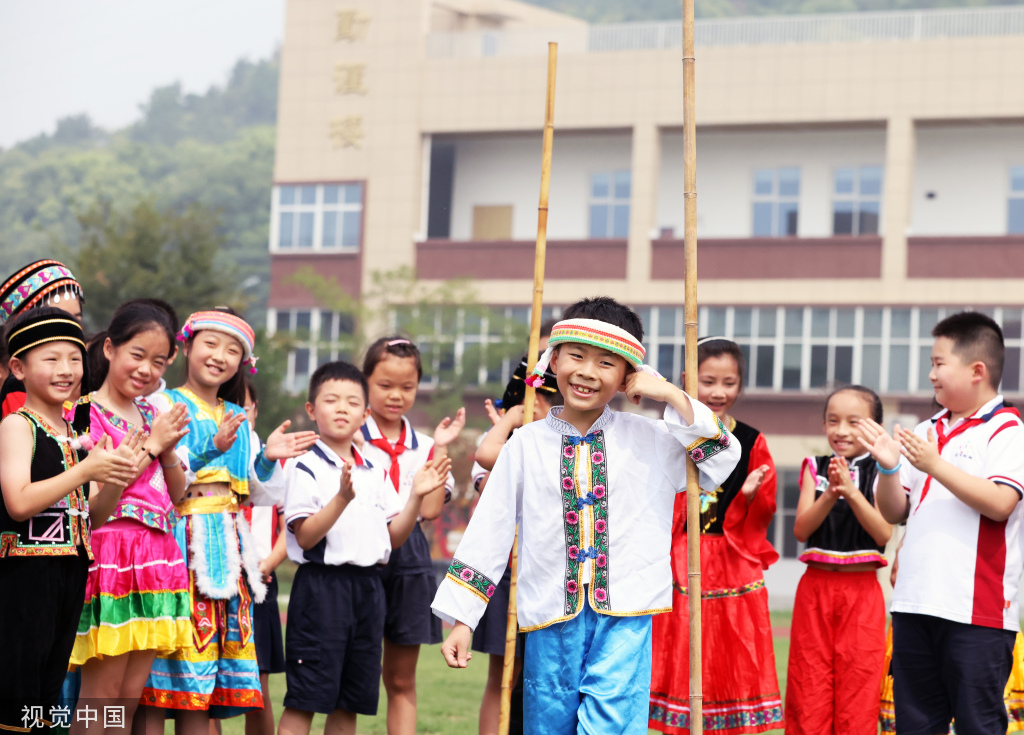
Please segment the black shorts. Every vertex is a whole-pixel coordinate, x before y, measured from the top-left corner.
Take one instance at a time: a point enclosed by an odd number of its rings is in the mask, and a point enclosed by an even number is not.
[[[253,604],[253,619],[254,639],[259,669],[260,673],[281,673],[285,671],[285,664],[282,628],[278,603],[278,576],[276,572],[271,577],[264,602]]]
[[[437,583],[431,560],[428,541],[418,523],[404,544],[392,551],[388,565],[380,570],[386,598],[386,613],[384,636],[390,642],[401,645],[439,644],[443,641],[441,620],[432,614],[431,605],[437,590]]]
[[[377,567],[340,566],[306,563],[299,566],[292,589],[286,633],[286,667],[287,691],[283,706],[305,711],[329,714],[338,709],[364,715],[376,716],[379,696],[384,614],[384,594]]]
[[[0,614],[0,728],[24,728],[25,707],[41,707],[42,718],[50,719],[52,707],[58,705],[83,608],[89,561],[84,555],[75,556],[29,557],[0,557],[0,588],[5,595]]]
[[[511,568],[507,566],[505,572],[496,587],[495,592],[488,603],[484,613],[473,633],[471,650],[492,655],[504,656],[507,630],[508,612],[511,582]],[[517,634],[516,657],[522,658],[523,652],[522,645],[523,634]]]
[[[1004,689],[1011,671],[1015,632],[955,622],[928,615],[901,613],[893,613],[893,652],[892,661],[896,730],[901,735],[932,735],[948,732],[950,721],[955,718],[957,735],[976,735],[1007,732],[1008,720],[1003,698]]]

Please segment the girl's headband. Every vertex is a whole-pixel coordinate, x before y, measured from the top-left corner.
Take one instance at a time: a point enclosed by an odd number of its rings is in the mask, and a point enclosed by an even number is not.
[[[0,287],[0,324],[5,323],[21,312],[41,304],[48,305],[58,304],[63,300],[77,299],[82,302],[83,296],[81,286],[67,267],[57,260],[40,260],[32,263],[10,276]]]
[[[204,311],[194,313],[188,317],[178,336],[178,341],[186,342],[199,332],[208,330],[223,333],[233,337],[241,343],[245,352],[241,365],[248,365],[250,374],[256,374],[257,370],[255,366],[258,359],[254,354],[254,347],[255,335],[250,325],[239,317],[225,312],[217,311]]]
[[[55,317],[51,315],[27,320],[17,330],[7,336],[7,344],[8,354],[12,358],[21,356],[31,349],[50,342],[63,341],[74,343],[85,356],[86,348],[82,328],[75,320],[67,316]]]
[[[580,318],[560,321],[552,329],[547,349],[535,366],[534,371],[526,381],[528,385],[535,387],[543,384],[543,377],[548,368],[555,347],[564,343],[582,343],[601,348],[623,357],[636,369],[661,377],[654,369],[644,364],[645,349],[635,337],[628,332],[612,324],[598,320]]]

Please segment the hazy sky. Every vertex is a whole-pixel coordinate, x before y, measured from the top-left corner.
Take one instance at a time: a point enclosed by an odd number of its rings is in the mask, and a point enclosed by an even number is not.
[[[85,112],[101,127],[118,128],[137,118],[139,106],[155,86],[180,81],[187,92],[203,92],[213,83],[223,84],[233,63],[243,56],[253,60],[268,56],[281,43],[285,0],[0,0],[0,148],[45,132],[52,132],[59,117]]]

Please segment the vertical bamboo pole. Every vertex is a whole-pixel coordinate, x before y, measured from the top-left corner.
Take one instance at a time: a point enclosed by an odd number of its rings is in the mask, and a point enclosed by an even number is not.
[[[682,0],[683,14],[684,177],[684,210],[685,218],[684,241],[685,276],[685,391],[692,396],[697,396],[697,350],[698,328],[697,295],[697,253],[695,79],[694,16],[694,0]],[[700,510],[698,470],[692,460],[687,461],[687,514],[689,646],[689,672],[690,734],[701,735],[703,731],[702,690],[702,628],[701,619]]]
[[[538,210],[538,223],[535,254],[535,264],[530,333],[527,360],[527,377],[531,374],[536,364],[540,333],[546,252],[549,189],[553,142],[553,125],[557,55],[557,43],[549,42],[548,49],[547,88],[543,142],[541,182]],[[510,722],[512,679],[517,635],[518,631],[516,594],[518,558],[518,530],[512,550],[511,567],[511,583],[502,678],[499,727],[499,735],[508,735]],[[524,403],[524,424],[533,421],[535,398],[535,388],[527,386]]]

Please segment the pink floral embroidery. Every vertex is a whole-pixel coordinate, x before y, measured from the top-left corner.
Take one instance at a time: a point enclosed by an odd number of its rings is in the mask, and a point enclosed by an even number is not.
[[[605,494],[605,485],[599,484],[594,486],[594,490],[593,490],[595,497],[599,498],[603,498]]]
[[[489,585],[486,592],[488,598],[492,597],[496,589],[494,585]]]
[[[574,487],[574,482],[572,478],[566,477],[563,481],[562,485],[565,490],[572,490]]]
[[[578,590],[578,585],[574,580],[570,580],[566,586],[567,591],[571,594],[575,594]]]
[[[606,529],[606,522],[603,520],[597,520],[595,523],[595,531],[598,533],[604,533]]]
[[[598,554],[596,560],[597,566],[602,568],[606,566],[607,560],[606,555],[602,554]],[[602,597],[597,599],[603,599]]]
[[[574,545],[568,548],[568,553],[571,559],[577,559],[579,555],[579,548]]]
[[[704,451],[700,448],[695,448],[691,453],[691,457],[694,462],[700,462],[704,457]]]
[[[565,447],[563,451],[563,455],[567,458],[573,458],[575,453],[574,447],[570,446]]]
[[[592,461],[597,464],[600,464],[604,462],[604,456],[602,452],[595,452],[592,456]]]
[[[578,515],[576,511],[570,511],[566,513],[566,522],[571,525],[575,525],[578,521]]]
[[[465,581],[472,581],[474,574],[472,570],[468,568],[464,568],[460,573],[460,577]]]
[[[598,589],[595,590],[594,594],[595,598],[598,602],[602,602],[606,600],[607,594],[604,589]]]

